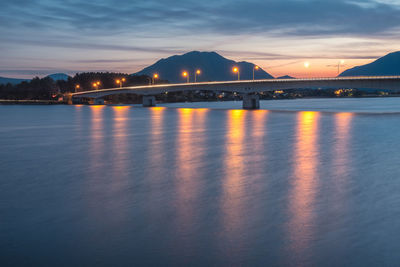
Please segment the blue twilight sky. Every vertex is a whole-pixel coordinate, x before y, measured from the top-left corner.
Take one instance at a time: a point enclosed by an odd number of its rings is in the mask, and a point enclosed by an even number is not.
[[[337,74],[337,70],[334,66],[341,58],[346,61],[344,68],[366,63],[389,52],[398,51],[400,36],[400,0],[325,0],[321,1],[309,0],[204,0],[200,1],[154,0],[143,1],[115,0],[86,1],[80,0],[0,0],[0,76],[23,77],[41,76],[56,72],[65,72],[71,74],[81,71],[118,71],[133,73],[161,58],[194,50],[207,51],[215,51],[226,57],[236,60],[246,60],[258,64],[273,75],[281,75],[288,74],[296,76],[332,76]],[[310,62],[310,68],[305,70],[304,61]]]

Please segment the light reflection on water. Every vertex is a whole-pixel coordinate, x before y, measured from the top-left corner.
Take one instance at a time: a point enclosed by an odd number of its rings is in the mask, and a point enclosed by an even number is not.
[[[291,213],[288,232],[290,236],[291,244],[291,249],[295,257],[291,261],[298,262],[299,258],[306,256],[305,250],[309,248],[309,244],[314,236],[312,232],[314,220],[313,216],[314,214],[316,190],[318,186],[318,156],[319,151],[318,136],[318,130],[319,112],[299,112],[297,118],[296,138],[293,156],[294,165],[293,170],[289,209]]]
[[[334,164],[335,168],[335,175],[338,179],[337,178],[337,182],[341,184],[345,182],[344,179],[348,174],[349,170],[348,169],[348,164],[350,160],[349,150],[349,146],[351,141],[351,134],[350,134],[352,119],[353,121],[354,114],[350,113],[336,113],[335,116],[335,130],[336,128],[335,137],[337,142],[334,148],[335,152],[335,160]],[[344,187],[344,184],[339,187]]]
[[[99,106],[90,106],[90,121],[84,122],[79,126],[82,127],[86,123],[90,123],[88,142],[89,140],[89,149],[90,161],[89,165],[87,169],[91,171],[90,175],[91,179],[95,179],[98,174],[99,176],[99,171],[101,171],[99,167],[103,163],[104,149],[105,144],[104,135],[104,129],[107,125],[104,125],[104,116],[105,106]]]
[[[200,179],[202,175],[201,163],[197,159],[203,160],[202,147],[201,141],[198,143],[202,139],[195,130],[194,123],[198,123],[197,127],[202,128],[205,119],[195,120],[196,110],[192,109],[177,109],[178,117],[178,122],[176,139],[175,143],[176,147],[175,149],[176,153],[174,182],[176,190],[176,196],[175,203],[177,210],[177,222],[175,231],[177,241],[181,243],[179,247],[190,248],[190,238],[194,233],[194,229],[196,217],[194,214],[196,210],[196,205],[199,195],[202,190],[202,184]],[[189,249],[186,251],[190,255],[194,252]],[[177,255],[181,252],[176,251]]]
[[[246,129],[246,120],[248,112],[243,110],[229,110],[227,116],[225,142],[224,146],[225,154],[223,157],[223,166],[224,172],[222,178],[222,195],[221,212],[223,216],[222,222],[223,226],[222,232],[226,236],[224,237],[228,249],[228,253],[234,258],[241,246],[232,239],[233,235],[231,234],[243,231],[243,218],[245,210],[245,197],[246,181],[245,177],[247,156],[244,150]]]
[[[400,170],[395,166],[400,158],[400,145],[395,141],[400,127],[400,117],[395,115],[361,115],[353,113],[287,112],[200,109],[144,108],[117,106],[58,107],[48,113],[45,107],[23,107],[30,112],[16,113],[12,120],[2,114],[14,112],[13,107],[1,107],[0,117],[9,129],[0,133],[0,165],[4,174],[0,186],[1,199],[0,210],[4,222],[0,226],[2,258],[8,263],[43,265],[75,265],[81,263],[88,265],[254,265],[290,265],[295,266],[320,265],[332,259],[332,265],[374,265],[382,263],[392,267],[399,257],[391,253],[397,246],[394,238],[386,244],[384,238],[400,229],[397,205],[400,201],[394,190],[400,189]],[[391,145],[377,144],[383,138],[392,140]],[[22,124],[32,128],[28,133],[19,131]],[[45,114],[51,114],[46,120],[42,119]],[[58,168],[49,167],[48,161]],[[22,169],[17,162],[24,162]],[[391,207],[389,214],[384,207]]]

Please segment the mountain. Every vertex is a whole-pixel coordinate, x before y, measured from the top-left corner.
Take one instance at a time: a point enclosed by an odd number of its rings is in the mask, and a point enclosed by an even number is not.
[[[30,79],[24,79],[12,78],[0,77],[0,84],[5,84],[10,83],[13,85],[15,85],[20,83],[24,81],[28,82],[32,80]],[[56,74],[52,74],[45,77],[51,77],[54,81],[62,80],[67,81],[70,76],[66,75],[68,74],[60,73],[54,73]]]
[[[172,83],[186,82],[186,78],[182,77],[182,71],[188,71],[190,76],[190,81],[194,82],[194,74],[195,70],[200,69],[202,73],[197,76],[197,81],[222,81],[237,80],[237,74],[233,73],[232,69],[236,66],[240,68],[240,80],[249,80],[253,78],[253,70],[254,64],[247,62],[237,62],[225,58],[215,52],[205,52],[194,51],[181,55],[175,55],[158,61],[154,64],[134,74],[137,75],[147,75],[151,76],[155,73],[159,74],[160,79],[167,80]],[[263,79],[273,78],[272,76],[260,68],[255,71],[255,79]]]
[[[9,83],[13,85],[19,84],[20,83],[24,81],[30,81],[30,79],[22,79],[12,78],[0,77],[0,84],[5,84]]]
[[[284,75],[286,76],[282,76],[275,79],[296,79],[293,77],[288,75]]]
[[[343,77],[348,76],[383,76],[400,75],[400,51],[394,52],[382,57],[371,63],[362,66],[358,66],[347,70],[340,74],[339,76]]]
[[[62,73],[54,73],[56,74],[51,74],[45,77],[49,77],[51,78],[55,81],[62,80],[67,81],[70,76],[66,74]]]

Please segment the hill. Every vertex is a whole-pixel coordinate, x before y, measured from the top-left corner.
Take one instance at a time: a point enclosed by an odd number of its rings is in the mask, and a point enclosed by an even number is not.
[[[28,82],[32,80],[30,79],[24,79],[12,78],[0,77],[0,84],[5,84],[9,83],[13,85],[16,85],[20,83],[25,81]],[[66,75],[68,74],[60,73],[54,73],[56,74],[51,74],[45,77],[49,77],[56,81],[60,80],[67,81],[70,76]]]
[[[240,80],[249,80],[253,78],[253,70],[254,64],[247,62],[237,62],[227,59],[215,52],[203,52],[193,51],[182,55],[177,55],[162,59],[138,72],[134,75],[147,75],[151,76],[155,73],[159,74],[160,79],[167,80],[172,83],[186,82],[186,78],[182,77],[182,71],[188,71],[190,75],[190,81],[194,82],[194,74],[195,70],[200,69],[202,73],[197,77],[197,81],[222,81],[237,80],[237,74],[233,73],[232,69],[235,65],[240,68]],[[273,78],[272,76],[260,68],[255,71],[255,79],[264,79]]]
[[[24,81],[30,81],[30,79],[22,79],[12,78],[0,77],[0,84],[5,84],[9,83],[13,85],[19,84],[20,83]]]
[[[340,77],[353,76],[385,76],[400,75],[400,51],[394,52],[382,57],[371,63],[365,65],[359,66],[349,69],[345,71],[339,75]]]
[[[296,79],[293,77],[288,75],[284,75],[286,76],[282,76],[275,79]]]
[[[54,73],[56,74],[51,74],[45,77],[49,77],[51,78],[55,81],[62,80],[67,81],[70,76],[66,74],[62,73]]]

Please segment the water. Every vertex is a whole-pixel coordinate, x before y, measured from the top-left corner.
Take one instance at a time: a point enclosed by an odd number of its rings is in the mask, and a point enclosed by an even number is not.
[[[400,98],[373,99],[325,99],[266,101],[261,106],[275,110],[246,111],[226,108],[240,107],[241,102],[169,104],[165,107],[145,108],[134,106],[0,106],[0,265],[50,266],[99,265],[107,266],[160,265],[335,266],[398,266],[400,259],[398,238],[400,231]]]

